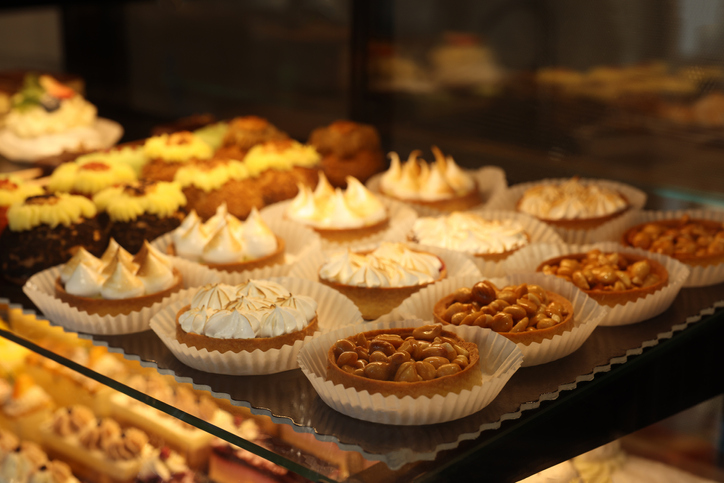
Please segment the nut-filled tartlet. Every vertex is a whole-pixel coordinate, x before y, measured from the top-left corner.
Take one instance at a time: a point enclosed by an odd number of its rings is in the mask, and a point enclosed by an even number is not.
[[[345,295],[357,305],[365,319],[375,319],[394,309],[406,298],[428,285],[445,278],[447,274],[447,269],[442,259],[431,253],[411,249],[404,244],[387,242],[370,252],[355,252],[350,249],[331,255],[319,269],[318,274],[320,282],[333,288]]]
[[[266,280],[251,280],[241,285],[213,284],[202,287],[194,296],[190,304],[179,310],[176,316],[176,339],[182,344],[201,350],[224,352],[252,352],[256,350],[267,351],[271,349],[279,349],[314,334],[318,327],[317,304],[313,298],[301,295],[294,295],[278,283]]]
[[[127,314],[149,307],[181,289],[182,285],[182,276],[172,265],[170,259],[146,242],[135,258],[112,239],[101,259],[97,258],[83,248],[79,249],[70,261],[61,268],[59,276],[55,282],[55,296],[67,304],[91,315],[95,314],[101,316]]]
[[[544,289],[538,285],[524,283],[516,285],[506,286],[500,289],[489,280],[484,280],[469,287],[463,287],[437,301],[433,309],[434,319],[436,323],[459,325],[472,325],[491,329],[517,343],[527,345],[540,342],[571,330],[574,325],[573,306],[569,300],[558,294]]]
[[[378,393],[384,396],[411,397],[430,397],[469,390],[482,382],[477,344],[465,341],[455,333],[443,329],[441,325],[435,324],[417,327],[386,329],[363,332],[339,340],[329,349],[327,357],[327,379],[335,384],[373,394]]]
[[[567,254],[544,261],[537,267],[537,271],[560,277],[571,282],[599,303],[612,307],[634,301],[656,292],[667,285],[669,277],[667,269],[658,261],[634,254],[619,252],[604,253],[597,248],[584,253]]]
[[[631,227],[623,234],[623,241],[624,245],[670,256],[690,266],[706,267],[724,262],[724,225],[721,221],[693,218],[687,214],[679,218],[652,221]]]

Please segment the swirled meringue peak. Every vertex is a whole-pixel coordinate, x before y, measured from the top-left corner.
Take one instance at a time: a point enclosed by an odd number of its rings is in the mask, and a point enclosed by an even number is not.
[[[193,210],[178,228],[172,232],[172,239],[176,253],[179,257],[198,262],[216,264],[224,264],[242,262],[258,259],[276,252],[278,248],[277,238],[261,217],[256,208],[252,210],[247,220],[243,222],[229,213],[225,203],[220,205],[215,214],[204,223]]]
[[[383,221],[388,217],[387,211],[383,203],[361,183],[353,177],[347,177],[347,190],[333,189],[324,175],[321,171],[316,189],[312,192],[310,188],[301,184],[298,185],[299,192],[289,205],[286,212],[286,216],[295,221],[315,228],[326,229],[347,229],[367,227]]]
[[[443,267],[442,261],[436,255],[412,250],[404,244],[398,243],[383,243],[375,250],[367,254],[355,253],[350,250],[339,252],[329,257],[319,270],[320,279],[340,284],[363,287],[404,287],[431,283],[439,278]]]
[[[615,190],[596,183],[582,183],[575,177],[560,184],[548,184],[535,186],[528,189],[518,203],[518,209],[523,212],[542,219],[558,220],[594,218],[609,215],[624,209],[628,206],[626,199]]]
[[[317,303],[310,297],[299,295],[293,295],[283,286],[274,282],[263,280],[251,280],[243,284],[236,286],[221,284],[208,285],[201,288],[193,298],[189,309],[179,315],[179,323],[184,331],[221,339],[242,339],[275,337],[301,330],[305,327],[316,317]]]

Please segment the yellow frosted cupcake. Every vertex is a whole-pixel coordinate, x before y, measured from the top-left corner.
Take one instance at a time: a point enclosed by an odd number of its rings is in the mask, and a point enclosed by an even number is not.
[[[48,185],[48,190],[52,192],[64,192],[83,195],[90,197],[104,189],[117,184],[131,182],[136,180],[136,174],[130,165],[106,160],[92,156],[85,156],[81,159],[60,165],[51,175]]]
[[[213,149],[199,137],[188,131],[181,131],[175,133],[156,136],[148,139],[144,145],[144,154],[151,160],[142,168],[142,178],[161,181],[173,181],[176,172],[182,164],[194,159],[207,159],[212,157]]]

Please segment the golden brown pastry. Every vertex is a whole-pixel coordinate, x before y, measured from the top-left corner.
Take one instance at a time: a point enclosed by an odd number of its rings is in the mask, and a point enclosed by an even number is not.
[[[230,121],[227,131],[223,138],[222,145],[216,152],[216,157],[223,158],[242,160],[247,153],[253,146],[270,141],[277,141],[289,139],[289,135],[278,129],[267,120],[262,117],[252,116],[237,117]]]

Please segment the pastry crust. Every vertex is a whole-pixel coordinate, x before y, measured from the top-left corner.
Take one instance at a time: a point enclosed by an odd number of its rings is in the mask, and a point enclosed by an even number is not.
[[[163,300],[170,295],[180,290],[183,286],[182,276],[175,267],[173,271],[175,283],[170,287],[162,291],[138,297],[134,297],[126,299],[110,300],[84,297],[73,295],[66,292],[61,281],[59,276],[55,283],[55,296],[63,302],[67,304],[91,315],[97,315],[102,316],[109,315],[113,316],[120,315],[126,315],[143,309]]]
[[[378,380],[349,373],[341,369],[337,364],[335,357],[335,344],[329,349],[327,357],[327,379],[336,385],[340,384],[347,388],[352,388],[358,391],[366,391],[372,394],[379,394],[401,398],[408,396],[413,398],[424,397],[431,398],[436,395],[444,396],[451,393],[460,393],[482,383],[478,348],[476,344],[464,340],[452,332],[443,330],[439,336],[449,338],[469,353],[469,364],[458,373],[447,375],[433,379],[414,382],[406,382]],[[415,328],[405,328],[377,330],[360,333],[368,340],[380,334],[387,334],[398,335],[403,339],[412,335]],[[345,338],[353,343],[358,340],[359,334]]]
[[[443,260],[438,257],[442,264],[439,277],[432,282],[412,286],[402,287],[361,287],[343,284],[330,281],[324,279],[318,275],[319,282],[332,288],[338,291],[354,302],[357,306],[365,320],[374,320],[391,311],[398,306],[406,299],[426,286],[446,278],[447,274],[447,269]]]
[[[515,332],[497,332],[501,335],[504,336],[517,344],[529,345],[535,343],[540,343],[545,340],[550,339],[557,335],[562,334],[572,329],[575,325],[573,307],[570,301],[564,297],[554,292],[546,291],[549,301],[559,303],[567,310],[568,314],[561,322],[551,327],[544,329],[536,329],[531,331]],[[455,293],[442,297],[434,306],[433,311],[434,322],[446,325],[452,325],[442,319],[442,315],[446,311],[448,307],[454,303]]]
[[[647,287],[634,287],[630,289],[622,291],[595,289],[586,290],[581,288],[581,290],[602,305],[613,307],[617,305],[624,305],[629,302],[635,301],[660,290],[668,284],[668,271],[662,264],[657,261],[642,256],[619,252],[618,255],[631,263],[633,263],[644,260],[648,261],[651,268],[651,272],[659,277],[659,282]],[[587,256],[586,252],[585,253],[570,254],[553,258],[545,261],[535,269],[540,273],[545,265],[558,265],[564,259],[584,260]]]
[[[271,254],[255,259],[247,261],[220,264],[214,263],[198,262],[210,268],[222,271],[233,272],[241,272],[284,263],[285,241],[275,234],[277,242],[277,250]],[[173,242],[168,245],[167,251],[170,255],[177,256]]]
[[[388,197],[402,202],[438,210],[444,212],[463,211],[471,209],[481,204],[483,200],[476,181],[474,190],[467,194],[453,197],[448,199],[431,201],[423,200],[416,200],[399,198],[384,191],[380,185],[380,193]]]
[[[622,193],[616,192],[626,202],[626,206],[610,214],[596,217],[571,219],[550,219],[528,214],[520,209],[520,205],[523,197],[516,202],[516,211],[534,217],[543,222],[559,228],[570,229],[593,229],[621,215],[632,208],[628,199]]]
[[[218,339],[199,334],[185,332],[181,327],[179,322],[179,318],[182,314],[190,309],[190,305],[186,305],[177,313],[176,320],[176,338],[181,343],[199,350],[205,349],[211,352],[216,351],[223,353],[231,351],[235,353],[244,352],[252,352],[255,350],[260,350],[264,352],[273,349],[279,349],[286,345],[292,345],[298,340],[303,340],[308,336],[313,335],[318,329],[318,318],[316,315],[302,330],[270,338],[238,339]]]
[[[520,247],[509,250],[499,253],[475,253],[473,256],[482,260],[492,262],[498,262],[502,261],[506,259],[514,253],[522,248],[526,246],[530,243],[531,239],[530,235],[526,232],[524,232],[527,241],[526,244]],[[419,243],[419,240],[413,235],[409,235],[408,240],[412,242]]]
[[[378,233],[386,229],[389,224],[389,216],[383,220],[372,225],[366,226],[359,228],[319,228],[310,226],[314,231],[318,233],[320,237],[328,241],[340,243],[348,242],[358,240]]]
[[[172,182],[178,169],[186,163],[178,162],[167,162],[159,158],[155,158],[150,160],[147,164],[143,166],[141,173],[141,178],[150,180]]]
[[[642,231],[644,226],[653,224],[661,226],[667,229],[678,229],[685,223],[694,223],[702,225],[705,229],[714,230],[720,233],[724,231],[723,223],[712,220],[702,219],[687,219],[684,221],[681,219],[670,219],[668,220],[661,220],[644,223],[629,228],[622,236],[622,242],[625,246],[638,247],[633,242],[635,235]],[[709,253],[705,255],[697,256],[696,254],[682,253],[663,253],[691,266],[699,266],[704,267],[724,263],[724,251],[717,253]]]

